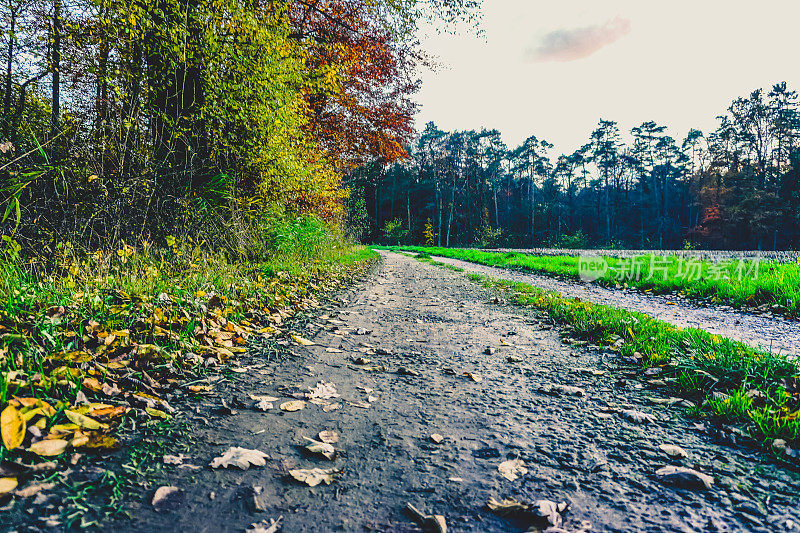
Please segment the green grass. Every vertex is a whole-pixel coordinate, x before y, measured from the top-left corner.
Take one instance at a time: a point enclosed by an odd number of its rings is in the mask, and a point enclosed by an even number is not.
[[[630,277],[632,261],[610,257],[604,258],[609,268],[596,282],[608,286],[626,286],[653,293],[678,293],[692,299],[747,308],[765,306],[791,317],[800,317],[800,262],[782,264],[770,261],[744,262],[740,264],[738,260],[719,262],[699,261],[690,264],[678,257],[667,257],[662,264],[659,257],[643,255],[634,259],[640,270],[640,276]],[[579,258],[570,256],[535,256],[510,252],[486,252],[478,250],[404,246],[391,248],[468,261],[489,266],[527,271],[570,279],[579,279]],[[729,279],[718,279],[718,267]],[[690,268],[701,269],[698,274],[686,272]]]
[[[566,334],[577,340],[619,351],[621,356],[639,360],[645,368],[661,367],[663,383],[670,391],[693,401],[698,405],[696,412],[721,423],[740,425],[767,447],[777,437],[795,445],[800,444],[800,364],[795,360],[694,328],[680,328],[643,314],[563,297],[559,294],[531,286],[471,273],[468,277],[492,290],[502,292],[518,305],[542,311],[564,326]],[[423,254],[418,260],[440,266],[446,266]]]
[[[0,411],[15,405],[18,412],[52,439],[68,440],[70,447],[79,450],[89,444],[95,452],[118,448],[114,435],[140,415],[148,414],[155,422],[168,416],[157,410],[148,412],[140,405],[130,404],[136,410],[115,414],[100,428],[83,427],[63,434],[62,426],[70,421],[65,410],[104,409],[100,404],[109,401],[103,386],[157,398],[175,385],[203,378],[209,357],[224,366],[228,358],[245,351],[248,339],[284,335],[282,319],[304,311],[315,304],[314,294],[339,287],[352,275],[380,256],[366,247],[352,245],[323,225],[305,220],[281,229],[283,244],[277,244],[257,261],[233,260],[191,242],[167,242],[159,248],[143,241],[138,247],[124,246],[110,254],[80,254],[63,245],[56,257],[27,259],[0,254]],[[0,444],[0,460],[30,459],[28,435],[20,446]],[[18,403],[47,401],[47,410],[34,411],[36,407]],[[75,405],[80,392],[92,402],[87,408]],[[112,488],[117,481],[109,477],[104,484]],[[77,415],[94,416],[86,410]]]

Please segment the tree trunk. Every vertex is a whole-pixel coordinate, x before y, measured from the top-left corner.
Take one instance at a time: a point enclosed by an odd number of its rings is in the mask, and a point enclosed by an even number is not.
[[[16,39],[15,30],[17,10],[12,8],[10,10],[7,62],[6,67],[6,84],[4,96],[3,111],[3,134],[4,140],[8,140],[10,136],[11,116],[11,108],[12,76],[14,52],[14,47]]]
[[[52,88],[51,127],[51,140],[58,134],[60,114],[60,75],[61,53],[62,13],[62,0],[54,0],[53,7],[53,46],[51,54]]]
[[[450,237],[452,221],[453,217],[454,207],[455,185],[451,189],[450,207],[447,225],[446,243],[446,247],[450,248]]]

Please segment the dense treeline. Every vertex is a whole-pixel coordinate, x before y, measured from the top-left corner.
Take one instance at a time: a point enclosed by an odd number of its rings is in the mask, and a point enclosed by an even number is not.
[[[0,214],[5,213],[0,231],[9,245],[39,250],[66,242],[92,249],[144,242],[172,235],[189,235],[239,252],[263,246],[272,220],[308,213],[335,221],[347,194],[340,184],[341,173],[374,158],[390,162],[406,155],[405,146],[411,141],[414,106],[410,98],[417,88],[415,70],[425,59],[413,37],[418,21],[433,18],[452,22],[475,14],[474,0],[133,0],[7,0],[2,7],[3,81],[0,96]]]
[[[736,99],[720,119],[718,129],[707,135],[694,129],[680,142],[667,135],[665,127],[650,121],[633,128],[625,141],[616,121],[601,120],[585,145],[571,154],[553,155],[551,144],[532,135],[517,148],[507,148],[497,130],[443,132],[430,122],[412,143],[410,158],[392,163],[377,160],[349,174],[348,182],[358,195],[350,200],[351,217],[373,240],[391,243],[500,246],[602,246],[663,249],[691,246],[764,249],[794,248],[800,245],[800,119],[797,93],[780,82],[769,91],[757,90],[747,97]]]

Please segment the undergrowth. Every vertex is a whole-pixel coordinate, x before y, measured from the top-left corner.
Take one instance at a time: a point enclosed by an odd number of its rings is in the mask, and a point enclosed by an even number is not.
[[[162,398],[177,389],[200,396],[213,388],[204,378],[209,368],[225,368],[254,339],[286,336],[285,319],[316,306],[315,293],[338,287],[348,275],[376,259],[377,254],[367,248],[353,246],[317,219],[291,220],[276,228],[270,254],[264,254],[256,261],[233,261],[199,243],[168,238],[158,246],[153,243],[124,244],[112,254],[79,254],[68,245],[62,245],[55,257],[24,260],[12,254],[0,258],[0,431],[0,495],[11,493],[30,478],[38,463],[54,460],[64,466],[72,451],[104,452],[121,448],[120,436],[172,418],[176,410]],[[111,476],[102,483],[115,499],[117,481]],[[94,489],[76,487],[76,495]],[[66,519],[84,521],[84,513]]]

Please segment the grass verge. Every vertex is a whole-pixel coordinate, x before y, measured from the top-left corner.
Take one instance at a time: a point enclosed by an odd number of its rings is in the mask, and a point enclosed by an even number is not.
[[[696,405],[693,412],[719,423],[742,427],[757,441],[787,458],[798,459],[797,449],[800,445],[800,365],[798,361],[694,328],[680,328],[643,314],[562,297],[557,293],[537,288],[530,285],[492,278],[471,272],[468,277],[490,289],[504,293],[514,304],[542,311],[567,328],[565,334],[580,341],[618,351],[620,355],[648,370],[650,375],[674,393],[689,399]],[[451,267],[423,255],[418,260],[443,267]],[[779,446],[773,446],[777,438]]]
[[[595,282],[612,287],[634,287],[645,292],[662,293],[678,293],[691,299],[746,308],[757,308],[783,314],[790,317],[800,317],[800,263],[779,263],[771,261],[741,262],[734,260],[717,263],[697,260],[692,262],[681,258],[644,255],[631,259],[603,257],[608,267]],[[511,252],[486,252],[481,250],[404,246],[388,248],[457,259],[495,267],[514,269],[579,280],[579,258],[570,256],[535,256]]]
[[[353,247],[320,224],[312,223],[289,225],[283,236],[283,249],[257,262],[230,261],[191,242],[179,243],[170,238],[159,250],[144,242],[138,248],[124,245],[111,256],[98,253],[82,256],[63,245],[59,257],[25,261],[8,257],[0,260],[0,505],[10,498],[23,499],[33,496],[50,477],[78,462],[86,451],[95,456],[122,449],[144,431],[173,419],[177,411],[165,398],[179,391],[189,396],[211,390],[206,374],[235,364],[237,354],[245,352],[251,340],[287,336],[286,319],[316,306],[315,293],[337,289],[379,256],[365,247]],[[95,491],[92,486],[76,486],[69,506],[76,514],[63,517],[68,523],[89,523],[93,521],[79,503]],[[113,476],[98,482],[112,503],[118,500],[125,481]],[[131,467],[138,472],[137,460],[141,450],[131,456]]]

